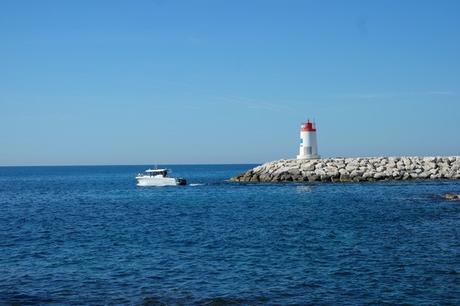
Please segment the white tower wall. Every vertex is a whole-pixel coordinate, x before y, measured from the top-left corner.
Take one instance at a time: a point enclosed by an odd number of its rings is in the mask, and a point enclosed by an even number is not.
[[[299,155],[297,155],[297,159],[316,159],[320,158],[318,153],[317,142],[316,129],[314,129],[312,123],[308,122],[303,124],[301,128],[300,136],[301,140],[299,151]]]

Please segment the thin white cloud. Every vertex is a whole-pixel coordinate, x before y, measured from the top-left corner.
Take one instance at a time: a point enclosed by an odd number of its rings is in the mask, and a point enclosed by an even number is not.
[[[429,91],[428,94],[433,95],[450,96],[456,96],[457,94],[456,92],[450,91]]]
[[[270,103],[257,99],[239,96],[227,96],[225,97],[214,97],[215,99],[223,101],[244,107],[249,109],[253,109],[269,111],[278,112],[295,111],[294,108],[284,105]]]
[[[419,92],[389,92],[383,93],[385,92],[375,93],[342,93],[330,95],[327,97],[332,98],[342,98],[363,99],[371,99],[394,98],[402,97],[419,96],[425,96],[429,95],[434,96],[455,96],[459,95],[454,91],[438,90],[431,90],[433,91]]]

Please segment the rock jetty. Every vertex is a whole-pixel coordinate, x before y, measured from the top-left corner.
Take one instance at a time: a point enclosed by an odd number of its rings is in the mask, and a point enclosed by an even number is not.
[[[298,160],[294,159],[286,160],[279,160],[266,163],[230,179],[235,182],[311,182],[315,181],[330,182],[355,182],[366,181],[399,180],[440,179],[460,179],[460,156],[451,156],[449,157],[379,157],[357,158],[329,158],[310,160]]]

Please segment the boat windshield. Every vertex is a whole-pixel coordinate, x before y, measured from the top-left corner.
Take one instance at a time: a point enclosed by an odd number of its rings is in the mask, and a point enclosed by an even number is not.
[[[164,169],[159,169],[151,170],[153,169],[149,169],[145,171],[146,174],[151,177],[160,175],[164,177],[166,177],[167,176],[168,170]]]

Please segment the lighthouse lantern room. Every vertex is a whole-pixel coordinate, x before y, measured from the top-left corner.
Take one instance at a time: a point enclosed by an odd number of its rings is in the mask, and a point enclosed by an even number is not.
[[[318,155],[317,142],[316,129],[315,124],[307,120],[307,122],[301,125],[300,136],[301,140],[300,144],[299,155],[297,155],[297,159],[318,159],[321,157]]]

